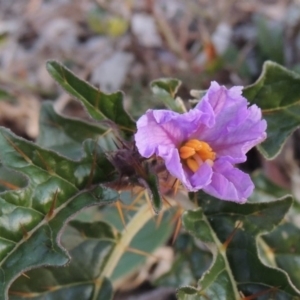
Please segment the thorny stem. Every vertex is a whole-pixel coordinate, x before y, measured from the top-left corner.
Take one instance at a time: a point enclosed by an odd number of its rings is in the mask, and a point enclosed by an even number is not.
[[[153,213],[151,208],[148,203],[147,203],[140,207],[140,208],[127,225],[123,231],[120,238],[117,242],[108,259],[99,277],[95,281],[95,286],[92,300],[96,300],[99,293],[101,289],[103,277],[110,278],[122,255],[126,252],[128,247],[133,239],[137,233],[149,220],[153,218]],[[163,207],[161,213],[167,208]]]

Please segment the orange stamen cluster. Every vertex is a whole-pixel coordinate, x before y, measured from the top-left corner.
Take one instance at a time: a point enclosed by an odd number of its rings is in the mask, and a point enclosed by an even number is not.
[[[186,164],[191,171],[196,172],[203,163],[205,162],[212,166],[216,156],[215,152],[212,151],[212,149],[206,142],[200,141],[196,139],[191,139],[182,145],[179,149],[179,153],[181,158]]]

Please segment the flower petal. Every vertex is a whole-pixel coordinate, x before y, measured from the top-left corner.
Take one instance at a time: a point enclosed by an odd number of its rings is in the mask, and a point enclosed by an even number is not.
[[[217,82],[213,81],[210,86],[205,95],[197,105],[195,108],[201,110],[202,102],[208,102],[211,106],[213,110],[215,115],[218,115],[222,110],[222,109],[228,100],[227,97],[227,92],[226,94],[227,89],[224,87],[220,86]],[[242,89],[242,87],[234,87],[235,92],[237,90]]]
[[[175,148],[178,144],[183,138],[183,133],[177,124],[171,120],[176,119],[175,113],[170,111],[164,110],[158,111],[148,110],[137,122],[137,126],[138,130],[135,135],[135,139],[137,147],[141,155],[148,158],[154,154],[158,155],[158,146],[164,146],[172,148]]]
[[[228,90],[223,86],[219,86],[217,83],[213,82],[206,95],[200,103],[204,100],[211,104],[215,114],[215,125],[211,128],[206,127],[194,134],[195,137],[210,144],[210,145],[219,157],[225,156],[232,163],[239,163],[245,161],[247,156],[244,154],[254,146],[263,141],[267,137],[265,132],[267,124],[265,120],[261,120],[261,111],[255,104],[247,108],[247,100],[241,95],[242,89],[241,87],[234,87]]]
[[[202,111],[190,110],[188,113],[180,114],[167,110],[148,110],[137,122],[138,131],[135,135],[135,139],[137,147],[141,155],[147,158],[154,154],[159,155],[157,151],[159,146],[167,146],[171,148],[179,147],[189,136],[193,132],[199,127],[199,124],[211,125],[213,114],[209,106]]]
[[[245,203],[247,199],[253,191],[254,187],[249,175],[236,168],[229,162],[225,159],[220,159],[215,162],[213,169],[213,173],[211,183],[207,186],[203,188],[204,191],[213,196],[223,200],[227,200],[236,202],[241,203]]]
[[[188,181],[181,162],[178,150],[175,148],[171,148],[171,149],[165,146],[159,146],[158,149],[158,155],[164,159],[166,167],[170,173],[172,175],[180,180],[185,186],[189,186],[189,182]]]
[[[181,181],[184,186],[190,191],[196,191],[201,189],[214,196],[226,200],[244,203],[253,191],[254,186],[249,176],[232,165],[246,160],[246,152],[251,148],[266,138],[266,121],[262,120],[261,110],[255,105],[248,107],[248,101],[241,95],[243,87],[234,87],[228,90],[223,86],[219,86],[216,82],[212,82],[211,86],[204,97],[195,108],[184,114],[180,114],[166,110],[149,110],[137,122],[138,131],[135,135],[136,145],[141,155],[147,158],[155,154],[163,159],[169,172]],[[192,139],[196,139],[208,143],[217,155],[212,168],[209,163],[203,163],[195,173],[181,160],[178,149],[186,142]]]
[[[158,151],[158,155],[164,159],[167,168],[171,175],[179,179],[186,188],[190,191],[198,191],[211,182],[212,173],[212,169],[208,164],[204,163],[195,173],[191,172],[188,168],[182,165],[179,154],[178,150],[174,148],[173,149],[163,146],[159,146]]]
[[[213,174],[212,168],[207,163],[203,163],[199,169],[193,174],[190,176],[189,177],[191,188],[190,187],[189,191],[194,191],[194,192],[199,190],[211,183],[211,181]]]

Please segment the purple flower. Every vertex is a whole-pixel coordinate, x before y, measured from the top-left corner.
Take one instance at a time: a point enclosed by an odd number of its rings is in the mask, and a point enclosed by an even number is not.
[[[166,167],[171,174],[180,180],[189,191],[197,191],[202,189],[209,194],[221,199],[243,203],[252,193],[254,186],[249,175],[234,167],[234,164],[246,161],[246,152],[266,138],[266,121],[261,119],[261,110],[255,105],[248,107],[248,101],[241,95],[243,87],[234,87],[227,89],[213,81],[206,94],[195,108],[184,114],[180,114],[167,110],[149,110],[137,122],[137,132],[135,136],[136,145],[141,155],[147,158],[156,155],[162,158],[165,162]]]

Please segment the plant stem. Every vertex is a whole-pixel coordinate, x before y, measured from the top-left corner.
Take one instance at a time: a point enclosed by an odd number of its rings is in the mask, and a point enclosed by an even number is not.
[[[95,281],[95,286],[92,300],[96,300],[102,285],[102,277],[110,278],[121,257],[126,251],[132,240],[135,236],[148,221],[153,217],[153,213],[151,207],[147,203],[140,207],[140,208],[127,225],[123,231],[118,241],[112,251],[99,277]],[[163,206],[161,213],[166,209]]]
[[[227,257],[226,253],[226,249],[224,249],[223,245],[220,241],[208,220],[205,214],[203,214],[203,219],[204,221],[210,229],[211,234],[215,244],[218,250],[224,261],[225,267],[231,282],[235,298],[234,300],[238,300],[241,299],[240,295],[237,288],[236,282],[232,273],[231,270]],[[186,194],[179,194],[176,200],[180,203],[184,210],[192,210],[197,208],[197,206],[192,202],[191,202]],[[168,197],[167,200],[169,200]]]
[[[237,288],[236,281],[232,273],[230,265],[227,258],[226,252],[226,248],[223,247],[223,245],[220,241],[208,220],[205,214],[203,214],[203,219],[207,225],[210,229],[213,240],[216,245],[220,255],[222,256],[225,266],[226,270],[231,282],[233,291],[236,298],[231,300],[239,300],[242,298],[241,297]]]

